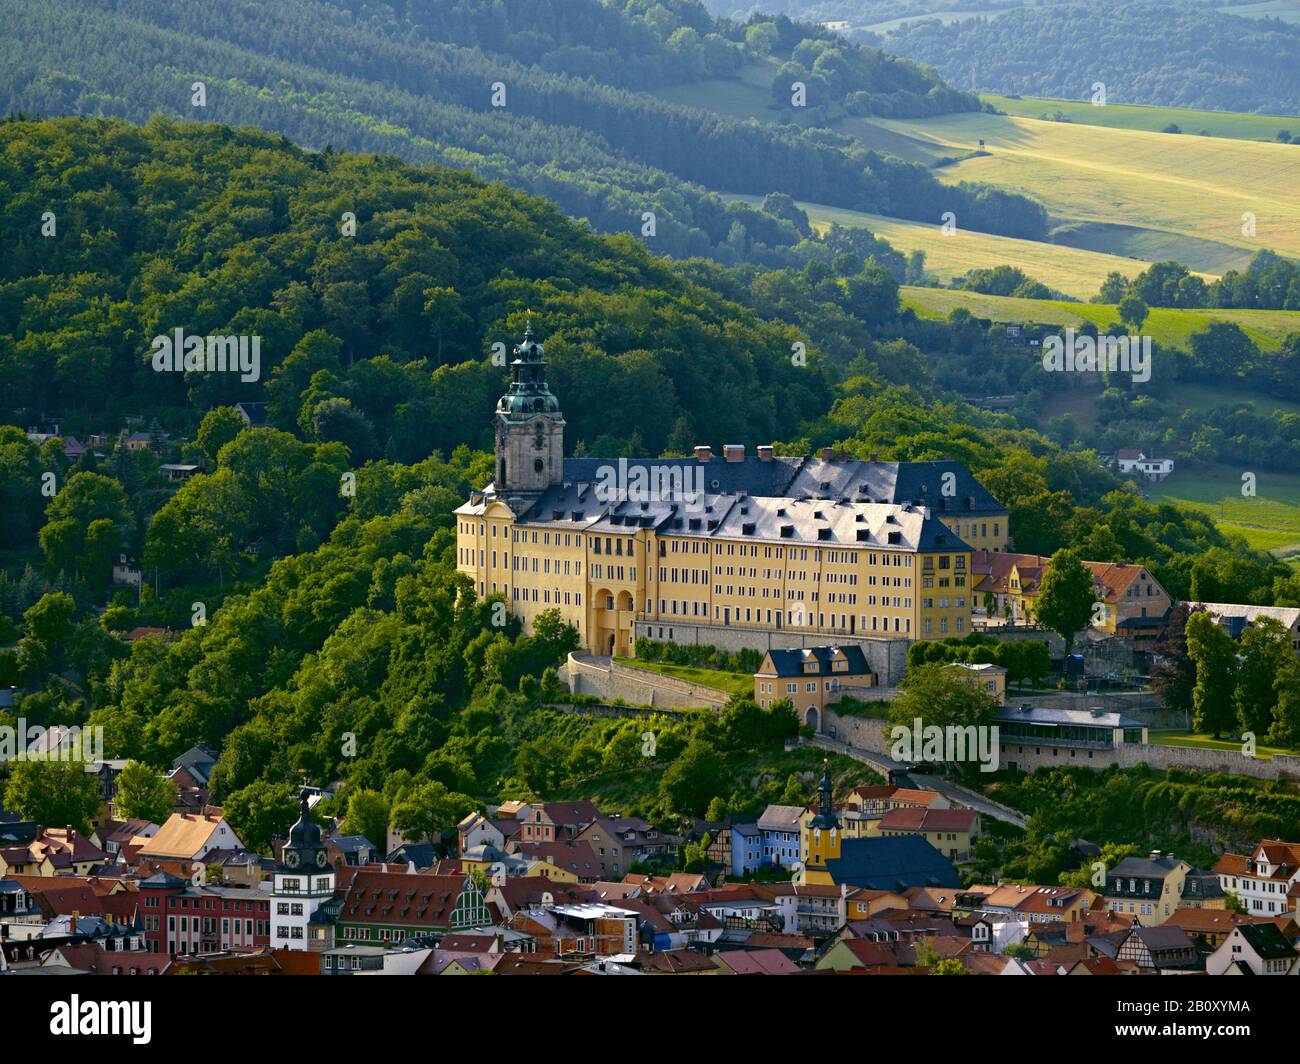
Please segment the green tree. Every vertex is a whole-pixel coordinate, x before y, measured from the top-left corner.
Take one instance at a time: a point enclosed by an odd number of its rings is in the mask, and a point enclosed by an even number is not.
[[[660,796],[672,811],[691,816],[700,816],[705,813],[711,800],[716,796],[723,777],[723,765],[717,749],[707,741],[696,738],[691,741],[678,759],[673,762],[661,777]]]
[[[202,420],[196,434],[195,441],[206,458],[208,469],[216,469],[218,454],[222,446],[234,440],[246,426],[244,420],[235,408],[230,406],[220,406],[209,411]]]
[[[1047,571],[1043,577],[1036,603],[1036,616],[1039,623],[1062,638],[1068,655],[1076,634],[1088,626],[1094,615],[1095,592],[1092,574],[1073,551],[1063,547],[1052,555]]]
[[[46,508],[47,523],[40,532],[40,540],[51,576],[63,572],[85,578],[100,586],[106,578],[109,566],[123,535],[132,525],[132,518],[125,492],[120,484],[111,478],[92,472],[73,473]]]
[[[1277,675],[1275,684],[1276,702],[1273,712],[1273,722],[1268,734],[1269,741],[1292,749],[1300,750],[1300,662],[1292,656]]]
[[[87,833],[101,803],[96,777],[86,771],[82,761],[60,761],[22,760],[13,765],[4,792],[4,804],[7,809],[41,825],[58,827],[69,826]]]
[[[387,829],[390,809],[388,799],[380,792],[358,788],[349,795],[346,814],[344,820],[345,833],[361,835],[386,852],[388,834]]]
[[[1288,630],[1275,618],[1265,617],[1257,620],[1243,631],[1237,645],[1239,660],[1235,698],[1237,721],[1241,732],[1252,731],[1259,737],[1268,733],[1274,722],[1274,708],[1277,702],[1276,682],[1294,658]]]
[[[1232,639],[1214,620],[1207,611],[1195,611],[1188,618],[1185,631],[1189,657],[1196,669],[1196,681],[1193,691],[1193,727],[1196,731],[1212,733],[1216,738],[1233,727],[1235,720],[1235,697],[1237,673],[1236,645]]]
[[[1133,331],[1138,330],[1146,319],[1150,310],[1146,303],[1135,294],[1127,294],[1121,300],[1117,308],[1121,321]]]
[[[176,785],[140,761],[129,760],[117,778],[117,793],[116,802],[124,819],[141,819],[161,825],[171,814],[177,795]]]
[[[270,853],[273,838],[285,833],[299,817],[299,804],[295,796],[295,788],[290,784],[258,780],[228,795],[223,804],[224,815],[233,830],[246,847],[257,852]]]
[[[982,729],[990,738],[998,706],[998,700],[962,675],[961,671],[935,661],[908,670],[900,685],[899,696],[890,703],[891,742],[903,759],[921,760],[925,758],[924,748],[917,750],[917,744],[923,742],[924,736],[914,734],[916,719],[920,720],[922,729],[936,727],[945,731],[950,727]],[[963,734],[964,750],[948,749],[945,744],[943,761],[956,765],[964,776],[979,772],[979,731]],[[903,733],[897,730],[905,728],[909,741],[901,745]],[[974,735],[975,743],[966,743],[965,738]]]
[[[465,795],[451,791],[439,781],[428,781],[412,788],[402,794],[393,805],[391,819],[392,826],[406,841],[423,841],[440,842],[445,832],[453,828],[461,819],[475,808],[474,800]]]
[[[70,594],[60,591],[46,593],[22,614],[27,632],[19,643],[18,656],[27,675],[37,681],[46,673],[61,671],[67,656],[66,651],[73,635],[76,604]]]

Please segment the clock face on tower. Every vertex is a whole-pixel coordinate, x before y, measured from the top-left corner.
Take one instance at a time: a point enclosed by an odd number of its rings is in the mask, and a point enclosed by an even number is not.
[[[300,861],[300,857],[297,851],[293,850],[287,850],[284,854],[284,862],[287,868],[297,868]]]
[[[327,855],[324,849],[316,851],[316,864],[318,868],[323,869],[327,867]]]

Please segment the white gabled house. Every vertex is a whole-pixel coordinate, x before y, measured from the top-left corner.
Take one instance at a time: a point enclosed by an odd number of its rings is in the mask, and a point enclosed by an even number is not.
[[[1206,972],[1210,975],[1300,975],[1300,955],[1274,922],[1263,923],[1238,925],[1206,960]]]

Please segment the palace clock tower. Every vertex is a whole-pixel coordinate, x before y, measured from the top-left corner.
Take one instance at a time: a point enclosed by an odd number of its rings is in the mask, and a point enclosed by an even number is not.
[[[512,382],[496,406],[495,450],[496,464],[494,486],[496,495],[504,499],[516,514],[520,514],[548,488],[563,481],[563,431],[565,423],[557,399],[548,388],[545,377],[546,366],[543,345],[535,341],[530,322],[521,342],[513,348]]]

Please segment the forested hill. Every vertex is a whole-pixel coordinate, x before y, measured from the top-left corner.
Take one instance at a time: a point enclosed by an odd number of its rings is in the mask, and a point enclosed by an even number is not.
[[[881,156],[816,126],[847,113],[918,115],[977,108],[975,97],[954,91],[913,63],[854,46],[785,19],[751,28],[713,20],[698,5],[678,0],[622,13],[595,0],[464,0],[452,5],[408,4],[397,9],[297,0],[255,5],[232,0],[68,0],[56,6],[0,0],[7,31],[0,45],[0,113],[117,115],[141,123],[154,113],[279,131],[307,147],[372,151],[466,168],[549,198],[604,231],[642,233],[647,211],[655,215],[654,249],[660,253],[764,261],[792,252],[804,234],[787,220],[712,193],[787,194],[793,198],[933,222],[950,209],[970,228],[1034,238],[1046,230],[1043,210],[1020,196],[971,187],[943,188],[926,169]],[[689,83],[734,76],[743,67],[807,85],[808,105],[784,123],[758,123],[661,100],[640,89],[660,82]],[[204,83],[203,107],[194,106],[194,82]]]
[[[346,442],[359,462],[382,453],[404,462],[490,439],[490,416],[507,374],[488,360],[489,344],[517,342],[527,308],[548,340],[554,388],[565,399],[570,445],[611,433],[658,453],[679,421],[737,439],[778,438],[781,428],[824,413],[832,399],[817,341],[780,323],[769,323],[686,279],[631,238],[599,237],[543,201],[441,166],[414,168],[395,159],[304,151],[274,134],[158,119],[141,128],[116,119],[68,119],[0,124],[0,228],[7,248],[0,270],[0,390],[4,419],[26,424],[55,410],[77,431],[114,428],[132,413],[184,426],[189,412],[249,399],[269,399],[273,425]],[[150,339],[180,326],[189,335],[260,335],[260,379],[246,383],[234,374],[155,373],[150,361]],[[310,424],[314,407],[330,397],[348,400],[331,428]],[[809,365],[792,365],[791,344],[807,341]],[[885,276],[885,315],[896,314],[896,288]],[[356,236],[345,235],[345,212],[356,217]],[[637,395],[636,404],[608,403],[611,395]],[[45,212],[53,216],[54,236],[41,235]]]
[[[1277,20],[1238,17],[1195,3],[1104,0],[1098,3],[1062,3],[1017,7],[996,16],[949,24],[932,19],[909,24],[887,37],[889,49],[932,65],[944,75],[967,85],[973,66],[980,91],[1088,100],[1095,82],[1105,83],[1108,102],[1290,115],[1300,114],[1300,27]]]

